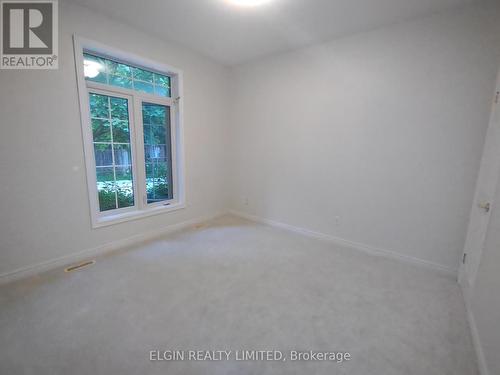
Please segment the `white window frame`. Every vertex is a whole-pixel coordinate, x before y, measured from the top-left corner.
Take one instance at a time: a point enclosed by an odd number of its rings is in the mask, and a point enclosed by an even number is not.
[[[154,215],[166,213],[185,208],[185,181],[183,117],[182,93],[183,85],[182,71],[178,69],[143,58],[133,54],[124,52],[97,42],[74,35],[73,40],[81,118],[81,123],[92,227],[96,228],[111,225]],[[134,206],[101,212],[98,199],[96,170],[89,102],[89,96],[91,92],[104,95],[124,98],[128,100],[130,135],[133,169]],[[141,109],[143,102],[168,106],[170,111],[173,199],[165,201],[148,204],[146,200],[146,182],[144,159],[144,144]],[[148,69],[169,76],[171,80],[171,96],[168,98],[140,92],[133,90],[85,80],[84,75],[84,52],[92,53],[130,65]]]

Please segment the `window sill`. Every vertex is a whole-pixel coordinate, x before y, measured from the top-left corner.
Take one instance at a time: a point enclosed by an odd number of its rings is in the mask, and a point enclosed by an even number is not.
[[[152,216],[166,213],[182,209],[184,209],[186,206],[184,202],[177,202],[179,203],[174,203],[167,206],[158,206],[149,208],[142,210],[132,211],[111,215],[93,218],[92,223],[92,228],[99,228],[103,227],[117,224]]]

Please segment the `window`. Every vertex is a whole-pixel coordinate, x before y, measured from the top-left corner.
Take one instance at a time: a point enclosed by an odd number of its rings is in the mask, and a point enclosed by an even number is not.
[[[184,207],[182,156],[181,107],[179,103],[181,78],[179,71],[87,41],[75,37],[75,53],[77,69],[88,184],[93,227],[102,226],[136,218],[170,211]]]
[[[169,108],[163,105],[148,103],[142,103],[142,109],[145,159],[147,197],[147,203],[152,203],[160,201],[172,199],[173,192],[168,182],[172,180],[171,169],[169,162],[171,160],[170,113]]]
[[[89,97],[91,126],[92,126],[96,174],[96,182],[100,212],[121,208],[134,206],[135,197],[133,185],[133,166],[131,154],[131,149],[129,115],[129,107],[127,98],[116,97],[90,92]]]
[[[84,53],[84,70],[85,78],[90,81],[136,90],[146,93],[158,95],[164,97],[170,97],[170,77],[165,75],[114,61],[87,53]]]

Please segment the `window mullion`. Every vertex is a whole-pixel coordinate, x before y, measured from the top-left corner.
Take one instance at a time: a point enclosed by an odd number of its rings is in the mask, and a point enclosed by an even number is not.
[[[114,185],[115,193],[114,191],[115,197],[115,205],[116,209],[119,207],[118,202],[117,185],[116,172],[115,151],[114,147],[113,128],[113,123],[111,113],[111,98],[109,95],[107,99],[108,101],[108,119],[110,126],[111,151],[112,158],[113,172]]]
[[[128,100],[129,128],[129,140],[130,144],[132,161],[131,162],[131,166],[133,178],[132,179],[133,183],[134,197],[134,205],[135,209],[140,208],[140,194],[138,186],[139,182],[139,178],[137,174],[137,159],[135,133],[135,129],[136,125],[135,116],[134,100],[133,96],[129,96]]]
[[[178,200],[179,189],[177,175],[178,177],[177,150],[177,146],[176,117],[177,113],[175,105],[175,101],[169,106],[170,112],[170,159],[171,157],[170,164],[172,169],[171,174],[172,183],[173,191],[173,198]]]
[[[142,108],[142,100],[134,94],[133,99],[135,130],[135,138],[136,160],[136,164],[137,182],[139,198],[139,208],[144,209],[147,205],[146,199],[147,193],[146,181],[145,162],[144,148]]]

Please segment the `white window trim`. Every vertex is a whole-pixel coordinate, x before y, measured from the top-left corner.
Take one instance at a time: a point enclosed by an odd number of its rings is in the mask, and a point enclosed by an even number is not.
[[[93,228],[97,228],[155,215],[166,213],[185,208],[185,168],[183,118],[183,88],[183,74],[181,70],[143,58],[133,54],[124,52],[97,42],[73,35],[75,59],[83,141],[90,208],[91,222]],[[130,131],[135,137],[131,136],[132,157],[139,173],[135,173],[134,180],[135,198],[133,207],[112,210],[107,213],[101,213],[98,201],[93,141],[88,94],[89,91],[102,92],[117,96],[127,97],[129,101],[129,117],[135,121],[130,121],[131,126]],[[143,166],[139,167],[135,160],[136,148],[143,147],[142,128],[138,124],[137,119],[140,113],[133,113],[133,108],[138,108],[138,96],[150,103],[169,105],[171,110],[172,148],[172,163],[174,186],[174,200],[155,204],[143,204],[141,194],[137,189],[137,180],[143,178]],[[134,103],[129,90],[93,82],[87,82],[84,77],[84,49],[98,54],[114,58],[130,64],[146,68],[162,73],[171,77],[171,98],[162,98],[151,94],[136,93],[136,102]]]

